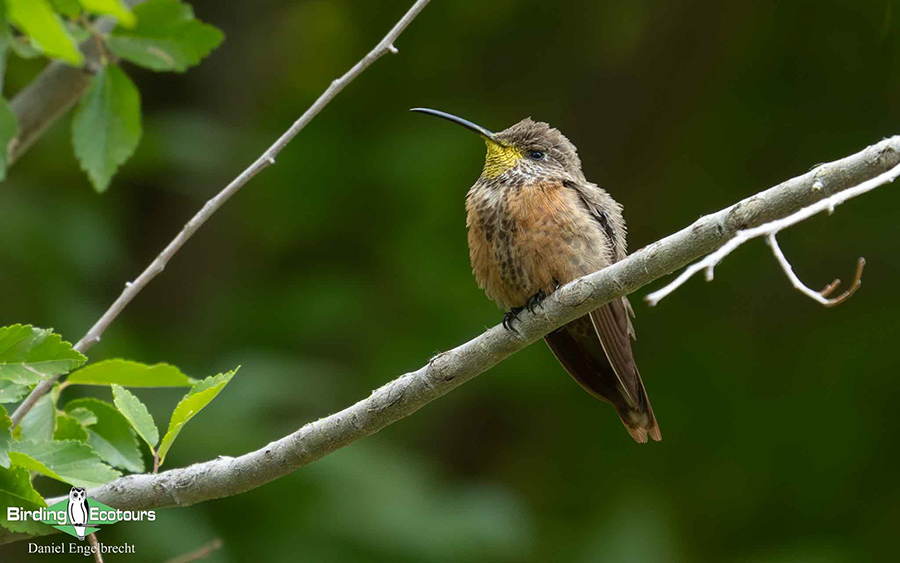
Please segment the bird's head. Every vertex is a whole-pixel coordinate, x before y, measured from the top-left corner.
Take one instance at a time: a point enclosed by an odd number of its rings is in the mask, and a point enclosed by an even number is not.
[[[545,123],[526,118],[506,129],[496,133],[457,116],[436,110],[424,108],[415,108],[410,110],[442,118],[462,126],[480,135],[486,143],[487,153],[481,178],[487,181],[504,184],[511,183],[517,184],[551,180],[568,180],[583,181],[584,177],[581,171],[581,163],[575,147],[561,132]]]

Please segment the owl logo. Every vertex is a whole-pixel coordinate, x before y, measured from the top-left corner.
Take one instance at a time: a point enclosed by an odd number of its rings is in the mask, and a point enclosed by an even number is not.
[[[68,524],[74,527],[78,540],[84,540],[85,534],[85,527],[88,521],[89,515],[89,509],[85,489],[81,487],[72,487],[69,493],[68,498],[67,512],[68,518]]]

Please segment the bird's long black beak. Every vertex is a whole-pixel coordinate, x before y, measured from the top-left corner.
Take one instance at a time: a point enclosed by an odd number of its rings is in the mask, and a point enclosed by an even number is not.
[[[498,144],[494,133],[481,126],[480,126],[460,117],[442,111],[426,108],[413,108],[409,111],[417,112],[434,116],[444,119],[462,126],[472,131],[477,133],[486,139]]]

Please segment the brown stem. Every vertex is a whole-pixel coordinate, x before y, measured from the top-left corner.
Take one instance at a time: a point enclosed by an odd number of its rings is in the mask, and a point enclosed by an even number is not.
[[[98,541],[94,533],[88,534],[88,540],[93,549],[93,556],[96,563],[103,563],[103,558],[100,552],[100,546]]]
[[[207,544],[196,550],[170,559],[167,563],[188,563],[205,558],[222,547],[223,543],[220,538],[216,538]]]

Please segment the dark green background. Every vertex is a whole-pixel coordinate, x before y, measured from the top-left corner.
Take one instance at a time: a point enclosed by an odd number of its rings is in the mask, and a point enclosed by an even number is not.
[[[587,176],[623,202],[634,250],[757,191],[900,132],[900,6],[890,0],[827,2],[721,2],[435,0],[397,42],[399,55],[385,57],[343,92],[279,157],[201,230],[90,351],[90,357],[173,362],[196,378],[244,365],[220,397],[186,427],[165,465],[172,467],[249,451],[369,395],[371,390],[499,322],[501,316],[471,277],[465,238],[463,196],[480,171],[485,148],[473,134],[406,110],[414,106],[438,107],[498,130],[528,115],[559,127],[579,148]],[[761,241],[740,248],[717,269],[714,283],[693,280],[654,309],[635,296],[638,359],[665,441],[641,446],[631,441],[611,408],[592,399],[570,380],[542,343],[533,346],[407,419],[277,482],[237,497],[160,512],[156,523],[122,523],[101,532],[101,542],[135,542],[139,561],[162,560],[223,537],[216,561],[268,560],[500,561],[860,561],[894,553],[900,510],[897,463],[900,254],[897,249],[899,193],[890,185],[782,234],[780,240],[800,276],[814,288],[850,276],[860,253],[869,261],[862,291],[838,309],[824,309],[793,290]],[[104,196],[93,193],[69,148],[69,122],[57,124],[13,169],[0,191],[0,322],[52,326],[74,342],[205,201],[261,153],[323,90],[379,40],[412,1],[325,0],[230,2],[194,1],[198,16],[224,29],[228,40],[205,63],[184,75],[158,75],[128,67],[143,93],[145,138]],[[139,390],[162,427],[180,394],[177,390]],[[7,79],[8,96],[40,70],[37,63],[14,63]],[[3,560],[25,558],[25,543],[0,549]],[[65,490],[42,478],[37,485],[49,493]]]

